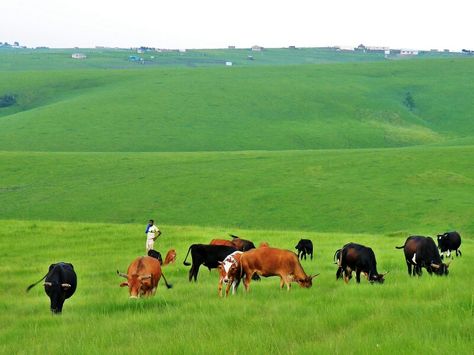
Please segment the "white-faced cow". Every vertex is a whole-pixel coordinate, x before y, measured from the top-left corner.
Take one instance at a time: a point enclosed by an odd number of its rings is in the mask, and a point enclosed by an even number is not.
[[[336,251],[335,257],[337,257],[338,263],[338,269],[336,275],[336,280],[344,275],[344,280],[347,284],[352,277],[352,272],[355,271],[357,283],[360,283],[360,274],[363,273],[371,283],[376,282],[383,283],[385,274],[379,274],[377,271],[375,254],[371,248],[355,243],[347,243],[343,248]]]
[[[313,244],[311,240],[307,239],[301,239],[295,247],[296,250],[297,248],[298,253],[298,257],[302,260],[304,256],[305,261],[306,259],[306,255],[309,254],[312,261],[313,257]]]
[[[301,287],[308,288],[312,287],[312,279],[318,275],[309,276],[305,273],[296,254],[291,251],[268,247],[261,248],[253,249],[242,254],[240,259],[242,271],[242,275],[245,275],[244,285],[247,292],[249,289],[249,285],[253,275],[256,274],[265,277],[276,276],[280,276],[280,287],[287,286],[288,292],[291,286],[291,282],[297,282]]]
[[[423,266],[430,274],[434,273],[438,275],[448,275],[449,271],[448,270],[449,264],[442,263],[439,252],[432,238],[431,237],[417,236],[411,236],[406,239],[404,246],[396,247],[398,249],[404,249],[404,252],[409,276],[416,275],[421,276]]]
[[[73,265],[69,263],[60,262],[55,264],[50,265],[48,273],[41,279],[27,288],[27,292],[41,281],[45,280],[43,285],[46,293],[50,299],[50,308],[52,313],[59,314],[62,312],[63,305],[66,299],[70,298],[75,292],[77,285],[77,277]]]
[[[445,232],[447,233],[437,235],[438,248],[440,249],[441,255],[442,260],[446,253],[447,257],[451,256],[451,251],[455,251],[457,257],[462,255],[460,248],[461,242],[461,237],[459,233],[455,231],[450,232]]]
[[[189,248],[183,264],[187,266],[191,265],[190,263],[186,261],[189,254],[191,252],[192,261],[192,265],[189,274],[189,281],[191,282],[193,278],[197,282],[197,276],[199,271],[200,265],[204,265],[210,270],[219,266],[219,262],[224,260],[227,256],[237,250],[235,247],[222,245],[193,244]]]
[[[118,275],[127,279],[127,281],[120,284],[120,287],[129,287],[129,294],[130,298],[138,298],[142,296],[150,296],[155,294],[159,282],[162,276],[163,277],[166,287],[171,288],[172,287],[167,281],[161,270],[161,264],[159,260],[153,257],[147,256],[142,256],[135,259],[130,265],[127,271],[127,274],[121,273],[117,270]]]
[[[235,294],[237,288],[240,283],[241,277],[240,256],[244,253],[240,251],[236,251],[226,257],[223,262],[219,262],[219,271],[218,294],[220,296],[222,296],[222,285],[225,283],[226,287],[225,293],[227,297],[232,285],[232,294]]]

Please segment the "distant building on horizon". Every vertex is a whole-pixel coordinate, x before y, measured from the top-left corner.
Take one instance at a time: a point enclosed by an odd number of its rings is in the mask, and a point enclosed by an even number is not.
[[[74,59],[85,59],[88,57],[85,54],[81,53],[74,53],[70,56]]]
[[[415,56],[419,54],[419,52],[418,50],[408,49],[401,49],[400,51],[400,55],[403,56]]]
[[[260,46],[256,45],[255,45],[251,47],[251,50],[254,51],[262,51],[264,48]]]

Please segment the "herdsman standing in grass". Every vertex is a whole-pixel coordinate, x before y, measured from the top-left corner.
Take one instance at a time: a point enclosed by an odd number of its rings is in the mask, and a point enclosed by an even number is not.
[[[154,243],[157,238],[161,235],[161,232],[158,227],[154,224],[154,220],[150,219],[146,228],[146,229],[145,233],[147,237],[146,244],[146,251],[148,254],[148,251],[154,249]]]

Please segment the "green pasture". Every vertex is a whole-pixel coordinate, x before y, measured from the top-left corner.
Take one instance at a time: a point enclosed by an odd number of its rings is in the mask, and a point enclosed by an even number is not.
[[[0,195],[2,199],[0,214],[3,218],[33,220],[90,221],[116,223],[143,223],[149,218],[155,218],[157,222],[178,225],[216,226],[227,225],[234,228],[359,233],[410,233],[433,234],[453,229],[474,234],[472,197],[474,193],[474,146],[455,147],[426,147],[370,150],[338,150],[266,152],[160,153],[60,153],[0,152]]]
[[[364,354],[376,352],[387,353],[453,353],[466,354],[472,353],[472,284],[470,278],[470,262],[474,247],[470,238],[463,239],[463,256],[452,261],[449,277],[430,276],[425,272],[421,278],[410,278],[407,274],[403,253],[393,247],[404,244],[405,236],[385,237],[373,234],[305,233],[290,231],[238,230],[239,234],[256,242],[267,241],[273,246],[292,250],[301,236],[311,238],[315,245],[315,259],[301,262],[308,274],[320,273],[311,289],[301,289],[295,283],[290,292],[280,290],[278,277],[251,283],[250,293],[245,294],[242,287],[235,296],[225,299],[217,298],[217,273],[201,267],[197,284],[187,282],[188,267],[182,265],[189,244],[199,242],[206,243],[215,236],[226,237],[226,233],[235,233],[236,229],[221,227],[216,228],[161,226],[163,234],[156,244],[162,252],[174,247],[178,254],[177,263],[164,267],[164,274],[174,287],[168,290],[161,283],[155,296],[145,300],[129,300],[127,290],[117,287],[122,280],[114,273],[118,269],[123,272],[132,260],[143,253],[145,239],[142,224],[101,224],[10,220],[0,222],[0,243],[2,254],[0,269],[4,281],[0,285],[1,329],[0,334],[0,352],[5,354],[84,353],[135,353],[153,350],[165,353],[218,353],[224,350],[229,353],[339,353]],[[389,271],[384,285],[370,285],[364,278],[359,286],[353,280],[347,285],[335,279],[334,251],[349,241],[370,245],[376,254],[379,272]],[[62,317],[49,314],[49,301],[40,285],[27,294],[24,288],[42,277],[51,262],[66,261],[74,264],[78,277],[78,288],[75,295],[65,303]]]
[[[474,165],[474,60],[446,54],[425,54],[414,60],[385,60],[381,56],[310,49],[276,49],[253,53],[247,50],[204,50],[158,53],[143,64],[130,63],[128,50],[10,50],[0,49],[0,96],[15,95],[16,104],[0,108],[0,354],[88,354],[158,352],[169,354],[208,353],[306,353],[335,354],[400,353],[446,353],[473,354],[473,288],[472,284]],[[290,292],[280,291],[278,279],[271,278],[251,283],[251,292],[226,299],[217,298],[217,275],[202,268],[196,285],[187,281],[188,268],[182,264],[188,246],[230,233],[292,251],[300,237],[313,239],[317,257],[302,264],[309,274],[320,273],[309,291],[295,285]],[[147,219],[154,218],[163,232],[156,246],[163,253],[174,247],[178,253],[178,262],[163,269],[174,289],[161,285],[155,297],[131,302],[115,271],[125,271],[129,263],[144,252],[144,230]],[[461,232],[463,257],[453,260],[448,277],[408,278],[402,251],[394,249],[411,234],[433,235],[452,229]],[[380,272],[390,271],[384,285],[335,282],[334,251],[351,240],[374,248]],[[59,317],[50,316],[48,299],[39,285],[26,295],[25,288],[43,276],[52,262],[73,262],[79,277],[78,290]],[[73,51],[88,54],[86,61],[71,60]],[[223,67],[229,59],[237,65]]]
[[[45,71],[0,72],[0,96],[11,93],[17,97],[17,105],[0,109],[0,150],[19,151],[171,152],[265,150],[285,150],[377,148],[434,144],[438,145],[473,144],[474,61],[467,59],[433,60],[289,66],[273,66],[253,68],[206,68],[184,69]],[[407,105],[407,97],[411,97],[411,105]]]

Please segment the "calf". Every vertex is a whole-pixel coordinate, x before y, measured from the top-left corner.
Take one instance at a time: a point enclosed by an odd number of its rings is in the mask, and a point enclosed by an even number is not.
[[[344,245],[342,249],[338,250],[335,255],[338,259],[338,269],[336,273],[336,280],[344,275],[344,280],[347,284],[352,277],[352,272],[356,271],[356,279],[357,283],[360,283],[360,274],[363,273],[371,283],[376,282],[383,283],[385,274],[380,274],[377,272],[375,255],[372,249],[356,243],[349,243]]]
[[[302,260],[304,256],[305,261],[306,259],[306,254],[310,255],[312,261],[313,257],[313,244],[311,240],[307,239],[301,239],[295,247],[298,251],[298,257]]]
[[[409,276],[416,275],[421,276],[423,266],[429,274],[434,273],[438,275],[448,275],[449,271],[448,272],[449,263],[447,264],[442,263],[439,252],[432,238],[431,237],[417,236],[411,236],[406,239],[404,246],[396,247],[398,249],[404,249],[404,252]]]
[[[457,256],[463,255],[459,249],[461,244],[461,237],[459,233],[455,231],[452,232],[447,232],[443,234],[437,236],[438,247],[441,252],[441,258],[443,260],[445,252],[448,257],[451,255],[451,251],[455,251]]]
[[[127,274],[121,273],[117,270],[118,275],[127,279],[127,281],[120,284],[120,287],[129,287],[129,294],[130,298],[138,298],[142,296],[150,296],[155,294],[159,282],[162,276],[163,277],[166,287],[171,288],[172,287],[167,281],[161,269],[161,263],[155,258],[148,256],[141,256],[132,261],[128,268]]]
[[[232,287],[232,294],[235,294],[237,288],[240,283],[241,277],[240,262],[241,254],[244,253],[240,251],[236,251],[226,257],[223,262],[219,262],[219,271],[218,294],[220,296],[222,296],[222,284],[227,284],[225,292],[227,298],[231,285]]]
[[[174,263],[176,259],[177,255],[175,249],[170,249],[167,253],[165,258],[164,265],[167,265],[171,263]]]
[[[50,264],[48,273],[41,279],[26,289],[27,292],[33,287],[43,280],[45,280],[44,283],[45,292],[50,299],[50,309],[53,314],[60,314],[62,311],[63,305],[66,299],[70,298],[74,293],[77,286],[77,277],[73,265],[69,263],[60,262],[55,264]]]
[[[193,244],[189,248],[183,264],[187,266],[191,265],[190,263],[186,261],[189,254],[191,252],[192,261],[192,265],[189,274],[189,281],[191,282],[193,278],[196,283],[199,269],[201,264],[205,266],[210,270],[219,266],[219,261],[223,261],[227,256],[237,250],[235,247],[219,245]]]
[[[296,254],[291,251],[268,247],[253,249],[242,254],[240,259],[241,263],[242,275],[245,275],[244,284],[246,291],[248,291],[250,282],[254,273],[264,277],[275,276],[280,276],[280,288],[282,288],[285,284],[289,292],[292,282],[297,282],[301,287],[308,288],[312,287],[312,279],[318,275],[309,276],[305,273]]]

